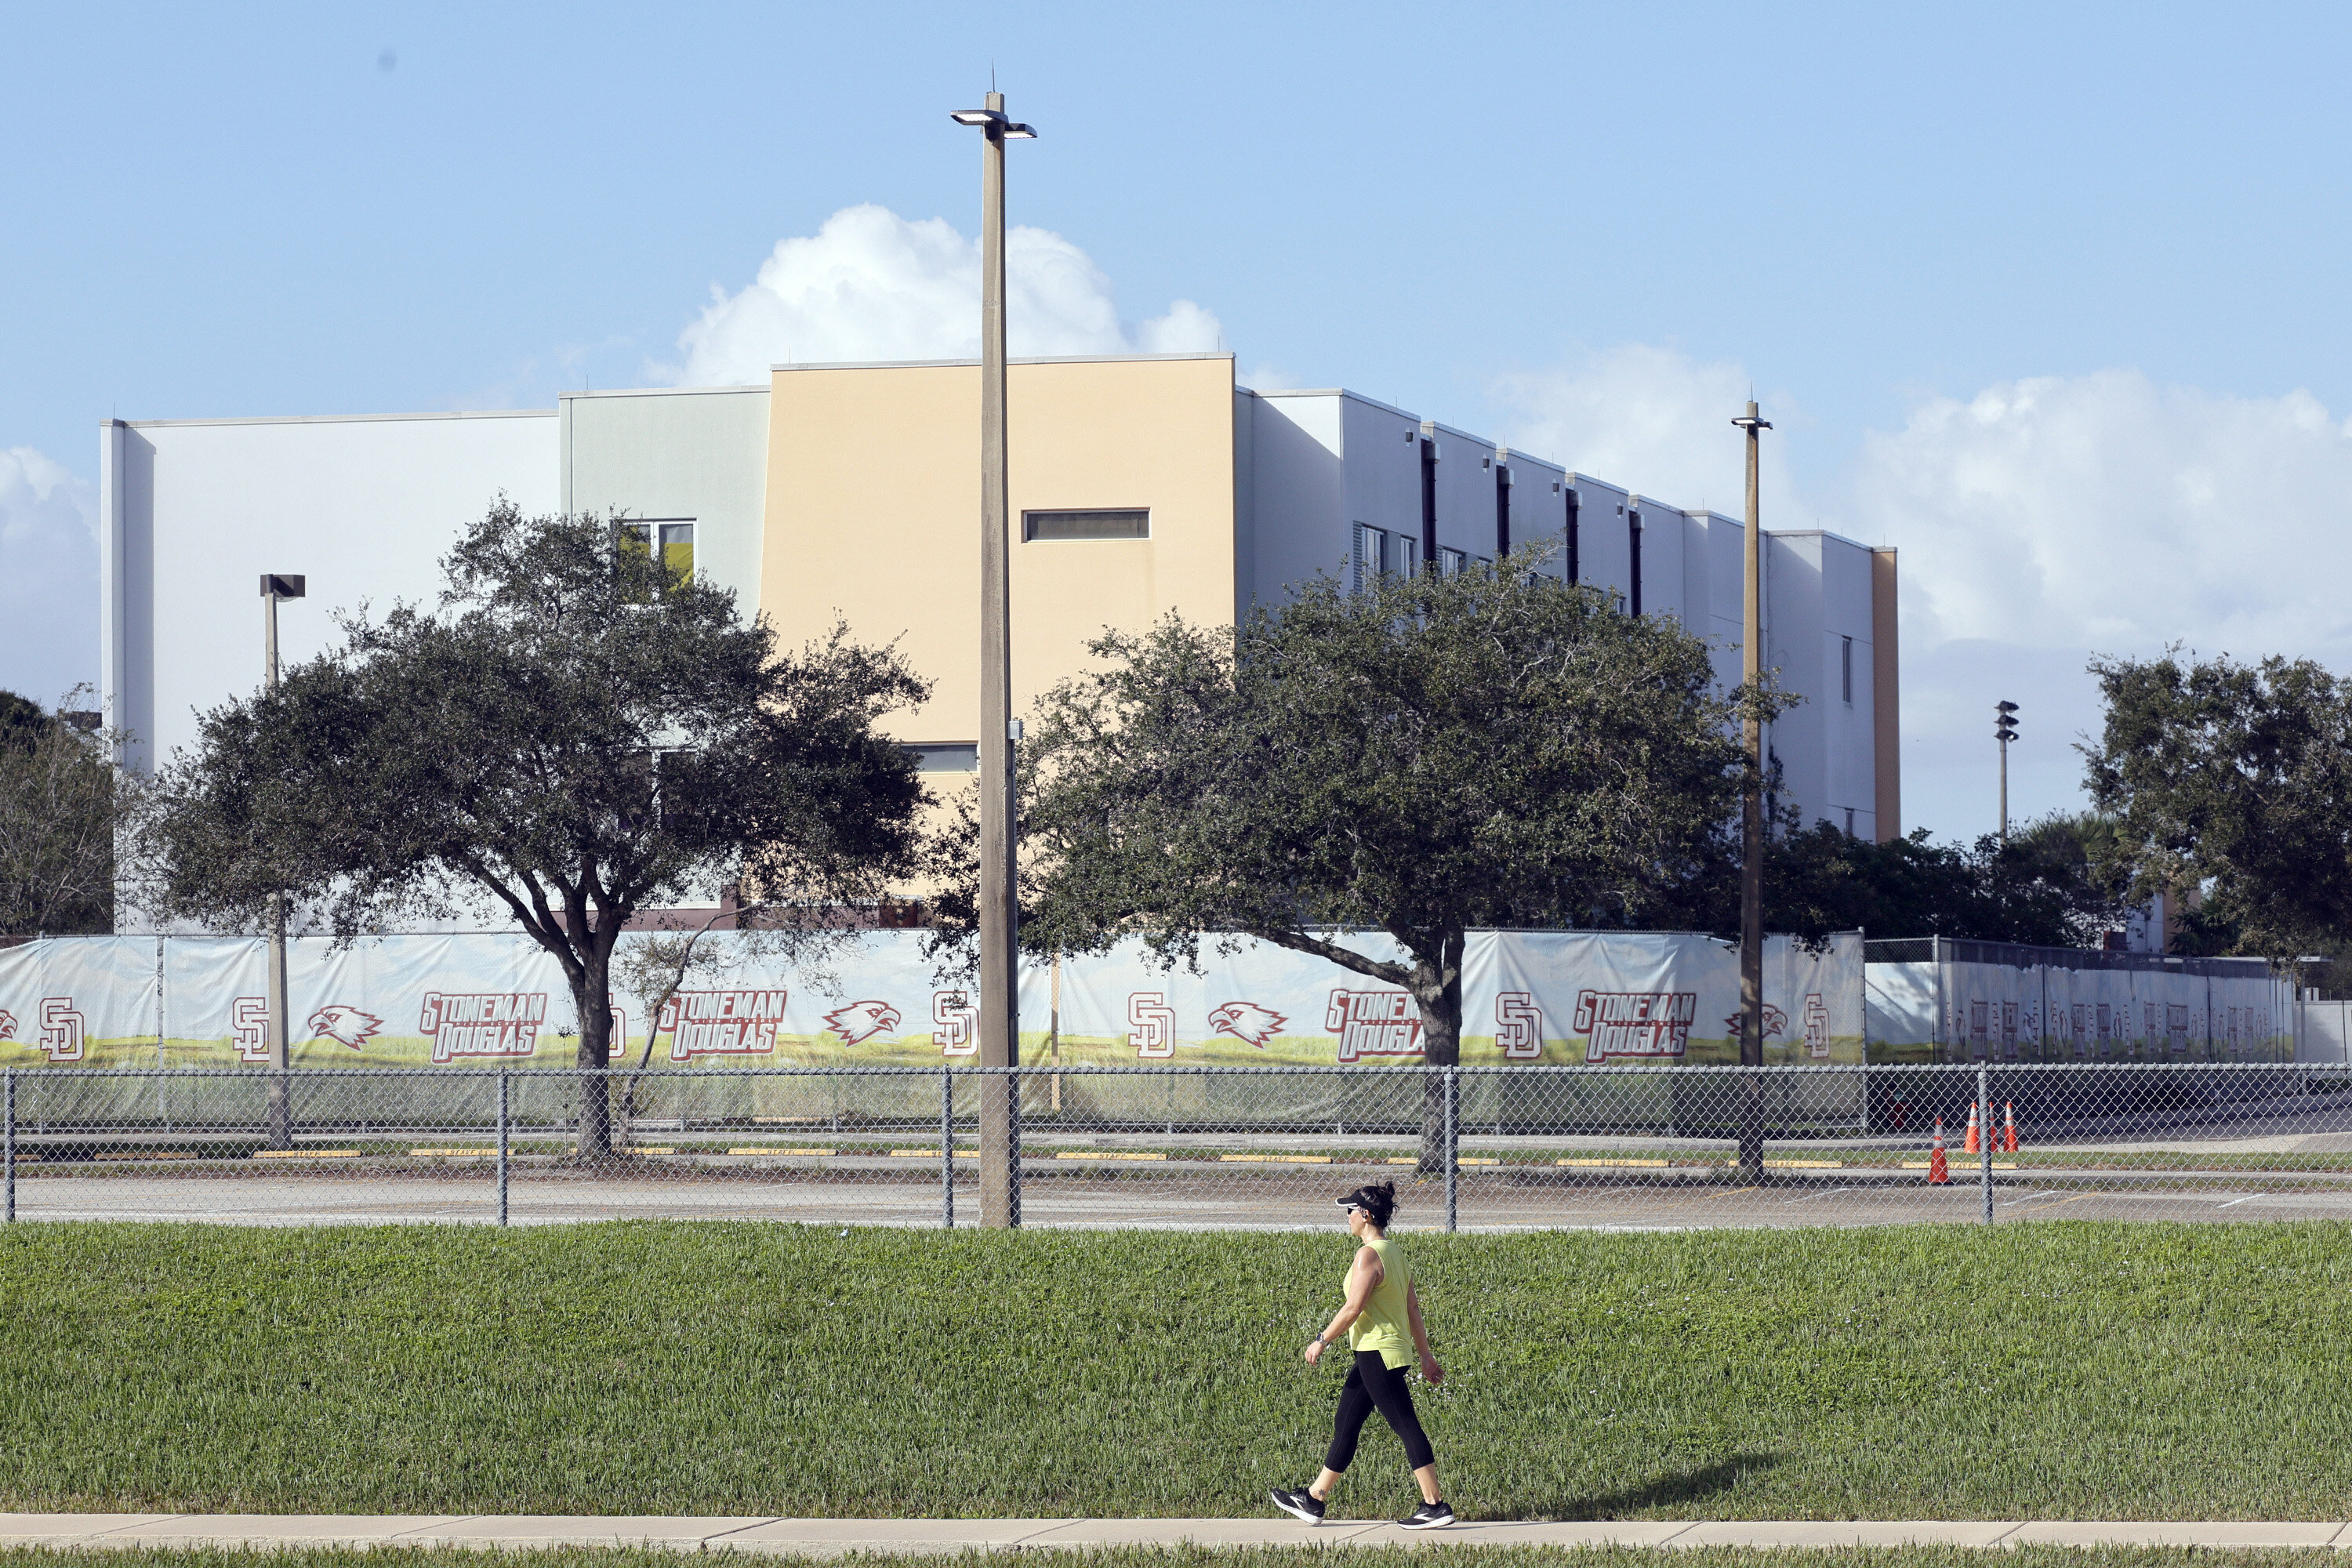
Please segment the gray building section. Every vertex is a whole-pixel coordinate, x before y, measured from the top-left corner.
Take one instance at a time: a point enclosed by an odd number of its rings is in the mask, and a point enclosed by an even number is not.
[[[750,609],[759,605],[770,430],[770,391],[764,386],[568,393],[562,395],[561,505],[564,510],[693,524],[696,572],[737,594],[738,603]]]

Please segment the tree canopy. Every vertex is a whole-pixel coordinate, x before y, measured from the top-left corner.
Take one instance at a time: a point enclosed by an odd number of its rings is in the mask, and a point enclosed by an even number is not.
[[[2195,951],[2281,956],[2336,946],[2352,936],[2352,687],[2312,660],[2273,657],[2248,665],[2224,656],[2204,661],[2176,647],[2149,659],[2104,659],[2093,663],[2107,711],[2098,743],[2083,747],[2093,804],[2115,822],[2115,836],[2102,849],[2100,865],[2141,901],[2159,893],[2201,895],[2201,903],[2183,912],[2183,943]]]
[[[1440,1066],[1458,1061],[1464,938],[1470,928],[1612,924],[1691,870],[1696,848],[1732,815],[1742,772],[1733,702],[1717,690],[1706,647],[1668,618],[1625,616],[1600,592],[1533,574],[1525,555],[1454,575],[1391,575],[1355,594],[1322,578],[1233,627],[1196,626],[1172,616],[1143,633],[1108,632],[1091,646],[1100,668],[1057,687],[1041,701],[1024,754],[1024,944],[1040,951],[1091,952],[1134,932],[1167,963],[1192,959],[1202,939],[1237,932],[1307,953],[1412,994],[1422,1016],[1425,1060]],[[1408,955],[1402,963],[1366,957],[1341,939],[1345,931],[1385,931]]]
[[[0,935],[92,934],[113,930],[117,832],[138,800],[136,784],[119,770],[110,756],[112,736],[86,731],[17,694],[0,690]]]
[[[447,915],[487,896],[562,965],[577,1007],[581,1067],[608,1064],[611,961],[614,942],[632,915],[739,884],[822,921],[914,870],[923,792],[911,754],[876,731],[879,717],[928,693],[894,651],[857,647],[839,626],[827,640],[780,654],[765,619],[743,620],[731,592],[664,566],[614,521],[583,516],[528,517],[502,500],[446,555],[439,605],[343,618],[340,646],[286,672],[279,687],[205,714],[197,744],[170,764],[152,839],[165,911],[215,924],[252,926],[283,889],[340,938]],[[583,1096],[583,1153],[607,1148],[603,1095]]]

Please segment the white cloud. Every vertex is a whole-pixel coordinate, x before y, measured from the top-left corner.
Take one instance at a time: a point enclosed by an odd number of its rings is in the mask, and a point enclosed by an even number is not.
[[[2025,740],[2011,752],[2012,817],[2079,805],[2080,762],[2071,745],[2102,721],[2095,684],[2084,668],[2094,653],[2142,656],[2178,639],[2208,655],[2306,654],[2344,668],[2352,661],[2352,430],[2306,392],[2249,399],[2158,385],[2134,370],[2000,383],[1967,398],[1922,398],[1897,430],[1871,433],[1818,497],[1799,496],[1777,457],[1807,425],[1780,400],[1763,400],[1784,429],[1765,446],[1767,526],[1820,526],[1901,551],[1906,819],[1950,835],[1990,831],[1996,815],[1990,705],[2002,697],[2024,703]],[[1562,370],[1507,377],[1496,386],[1511,442],[1672,503],[1738,514],[1744,484],[1739,445],[1721,425],[1747,398],[1748,374],[1736,363],[1701,363],[1675,351],[1635,344],[1612,349]]]
[[[95,684],[98,677],[96,497],[92,487],[34,447],[0,448],[0,686],[47,705],[81,682]]]
[[[979,351],[979,247],[942,219],[909,221],[870,203],[835,212],[814,237],[785,238],[761,265],[755,281],[731,295],[714,285],[712,302],[677,340],[684,362],[656,373],[679,384],[728,384],[762,382],[773,363],[976,357]],[[1119,321],[1109,279],[1084,251],[1056,233],[1019,226],[1007,231],[1007,347],[1015,355],[1211,351],[1223,346],[1223,331],[1214,315],[1191,300],[1176,300],[1164,315],[1129,325]]]
[[[1495,384],[1494,397],[1506,411],[1503,438],[1507,444],[1675,506],[1740,516],[1745,505],[1744,450],[1729,423],[1751,395],[1748,373],[1734,363],[1700,363],[1677,350],[1628,343],[1591,354],[1566,369],[1505,375]],[[1766,438],[1762,483],[1768,501],[1767,528],[1790,524],[1774,520],[1806,515],[1776,439]],[[1784,423],[1791,411],[1784,398],[1762,398],[1764,416]]]
[[[2352,612],[2336,587],[2352,574],[2352,438],[2306,391],[2273,398],[2236,398],[2158,385],[2136,371],[2108,370],[2084,376],[1997,384],[1970,399],[1932,398],[1915,407],[1902,430],[1867,436],[1852,473],[1847,506],[1902,548],[1915,626],[1936,636],[2140,653],[2174,639],[2233,655],[2352,649]]]

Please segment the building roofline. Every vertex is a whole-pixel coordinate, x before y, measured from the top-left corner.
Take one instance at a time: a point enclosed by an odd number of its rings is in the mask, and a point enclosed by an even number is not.
[[[1504,446],[1496,447],[1496,460],[1506,466],[1515,465],[1523,461],[1565,477],[1569,471],[1561,465],[1554,461],[1523,450]]]
[[[556,408],[539,409],[461,411],[375,414],[131,420],[109,419],[100,421],[102,427],[154,428],[213,426],[221,426],[413,421],[448,421],[471,419],[554,418],[559,415]]]
[[[1431,419],[1424,419],[1422,423],[1428,431],[1454,437],[1487,448],[1490,452],[1500,451],[1499,444],[1474,433]]]
[[[688,386],[569,390],[559,393],[559,402],[588,398],[743,394],[768,394],[772,389],[766,383],[736,385]]]
[[[1234,361],[1235,355],[1229,351],[1160,353],[1135,353],[1009,357],[1006,363],[1012,365],[1215,360]],[[982,362],[977,358],[929,359],[798,363],[772,364],[771,372],[977,367]]]
[[[1421,416],[1403,408],[1343,387],[1326,388],[1286,388],[1269,390],[1252,390],[1252,395],[1264,398],[1307,397],[1335,397],[1355,402],[1405,419],[1417,425],[1423,422]]]
[[[1765,529],[1761,531],[1767,538],[1793,538],[1820,537],[1829,539],[1866,552],[1877,549],[1844,535],[1823,528],[1806,529],[1781,530]]]

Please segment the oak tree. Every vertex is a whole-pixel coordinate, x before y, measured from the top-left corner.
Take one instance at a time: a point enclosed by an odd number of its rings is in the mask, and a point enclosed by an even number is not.
[[[1171,615],[1143,633],[1108,632],[1091,645],[1098,667],[1043,698],[1024,752],[1024,946],[1042,952],[1096,952],[1133,932],[1165,963],[1196,960],[1200,942],[1245,936],[1313,955],[1412,996],[1429,1065],[1459,1063],[1465,936],[1473,928],[1618,924],[1657,889],[1690,876],[1698,849],[1733,816],[1743,774],[1734,699],[1717,689],[1707,647],[1669,617],[1627,617],[1601,592],[1538,576],[1525,554],[1457,574],[1386,575],[1353,592],[1325,577],[1229,627],[1196,626]],[[1368,957],[1343,939],[1364,931],[1388,934],[1404,956]],[[1435,1159],[1433,1099],[1423,1158]]]
[[[153,843],[165,912],[217,925],[255,925],[281,889],[342,941],[488,900],[513,919],[562,968],[578,1018],[578,1067],[608,1066],[613,949],[632,917],[738,884],[793,917],[820,922],[914,870],[922,790],[912,755],[876,729],[882,714],[922,700],[928,688],[892,650],[858,647],[843,629],[795,651],[780,651],[765,618],[744,618],[731,592],[657,560],[616,519],[527,515],[502,500],[446,555],[438,605],[344,616],[340,645],[287,671],[278,690],[228,702],[204,716],[197,742],[164,773]],[[578,1151],[588,1159],[610,1152],[610,1104],[602,1091],[583,1094]]]

